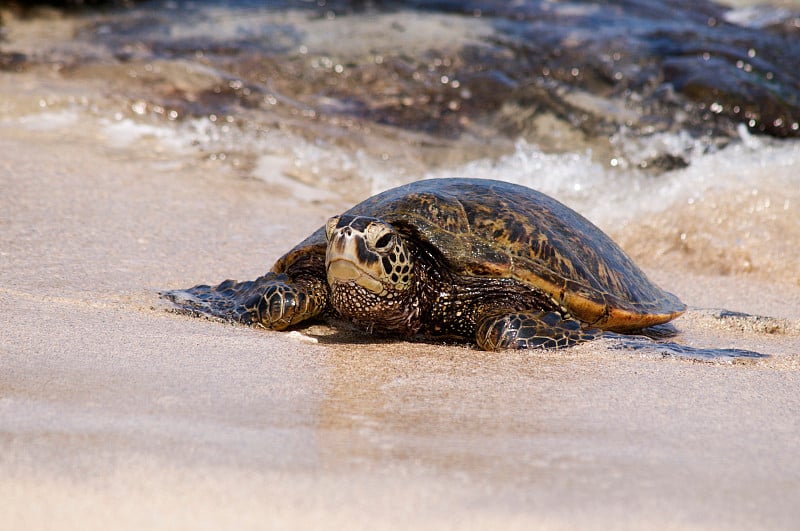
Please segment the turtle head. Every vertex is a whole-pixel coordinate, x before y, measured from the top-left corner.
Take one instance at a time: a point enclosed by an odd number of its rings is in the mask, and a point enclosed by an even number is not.
[[[370,217],[344,215],[331,218],[326,225],[327,244],[326,263],[327,280],[331,290],[331,301],[334,307],[342,316],[371,329],[399,332],[413,333],[418,330],[418,306],[414,301],[414,265],[412,256],[404,239],[390,223]]]

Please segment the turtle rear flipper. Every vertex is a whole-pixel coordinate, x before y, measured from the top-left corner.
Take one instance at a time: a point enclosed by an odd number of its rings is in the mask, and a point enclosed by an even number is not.
[[[596,329],[583,328],[579,322],[571,319],[564,319],[559,313],[551,312],[519,312],[494,314],[485,318],[478,323],[476,338],[479,347],[485,350],[550,348],[563,348],[599,337],[602,332]]]
[[[770,355],[744,349],[732,348],[694,347],[677,343],[672,341],[665,341],[642,335],[626,335],[609,332],[603,332],[602,337],[607,340],[608,347],[613,350],[634,351],[646,355],[650,355],[660,358],[671,358],[710,362],[727,362],[765,359]]]
[[[271,272],[254,280],[242,282],[227,280],[216,286],[199,285],[183,290],[174,290],[163,292],[159,295],[175,303],[177,312],[216,318],[247,324],[258,324],[270,329],[283,330],[292,325],[316,316],[322,312],[327,302],[324,290],[307,282],[292,282],[287,275]]]

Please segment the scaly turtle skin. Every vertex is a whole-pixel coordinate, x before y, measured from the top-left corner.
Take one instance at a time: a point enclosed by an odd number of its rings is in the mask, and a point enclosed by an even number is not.
[[[505,182],[471,179],[432,179],[398,187],[374,196],[335,217],[281,258],[265,276],[246,282],[226,281],[215,287],[203,285],[164,294],[186,312],[202,313],[281,330],[322,315],[349,321],[369,332],[469,338],[484,349],[562,347],[597,337],[603,331],[630,332],[670,321],[684,312],[684,303],[655,285],[608,236],[580,215],[550,197],[530,189]]]

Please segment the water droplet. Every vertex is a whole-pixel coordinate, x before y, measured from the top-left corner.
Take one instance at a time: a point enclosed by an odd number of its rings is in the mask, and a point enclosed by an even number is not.
[[[142,101],[135,101],[131,106],[132,111],[136,114],[139,115],[143,115],[146,111],[147,106],[146,102]]]

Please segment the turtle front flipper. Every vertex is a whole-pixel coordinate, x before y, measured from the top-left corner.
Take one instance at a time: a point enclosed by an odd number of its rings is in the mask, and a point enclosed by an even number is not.
[[[600,330],[583,328],[578,321],[570,319],[563,319],[561,315],[555,312],[514,312],[492,314],[479,321],[476,332],[477,345],[484,350],[554,348],[562,348],[571,346],[577,343],[594,339],[602,335]]]
[[[271,272],[255,280],[242,282],[227,280],[216,286],[200,285],[187,289],[162,292],[161,296],[172,301],[177,307],[177,311],[197,315],[203,315],[246,324],[256,324],[271,329],[280,330],[317,316],[326,308],[328,297],[326,284],[314,278],[290,279],[287,275]]]
[[[289,282],[286,275],[278,275],[275,280],[268,283],[262,293],[257,295],[246,302],[245,307],[250,313],[253,323],[275,330],[283,330],[293,325],[318,316],[325,308],[327,304],[327,285],[317,280]]]

